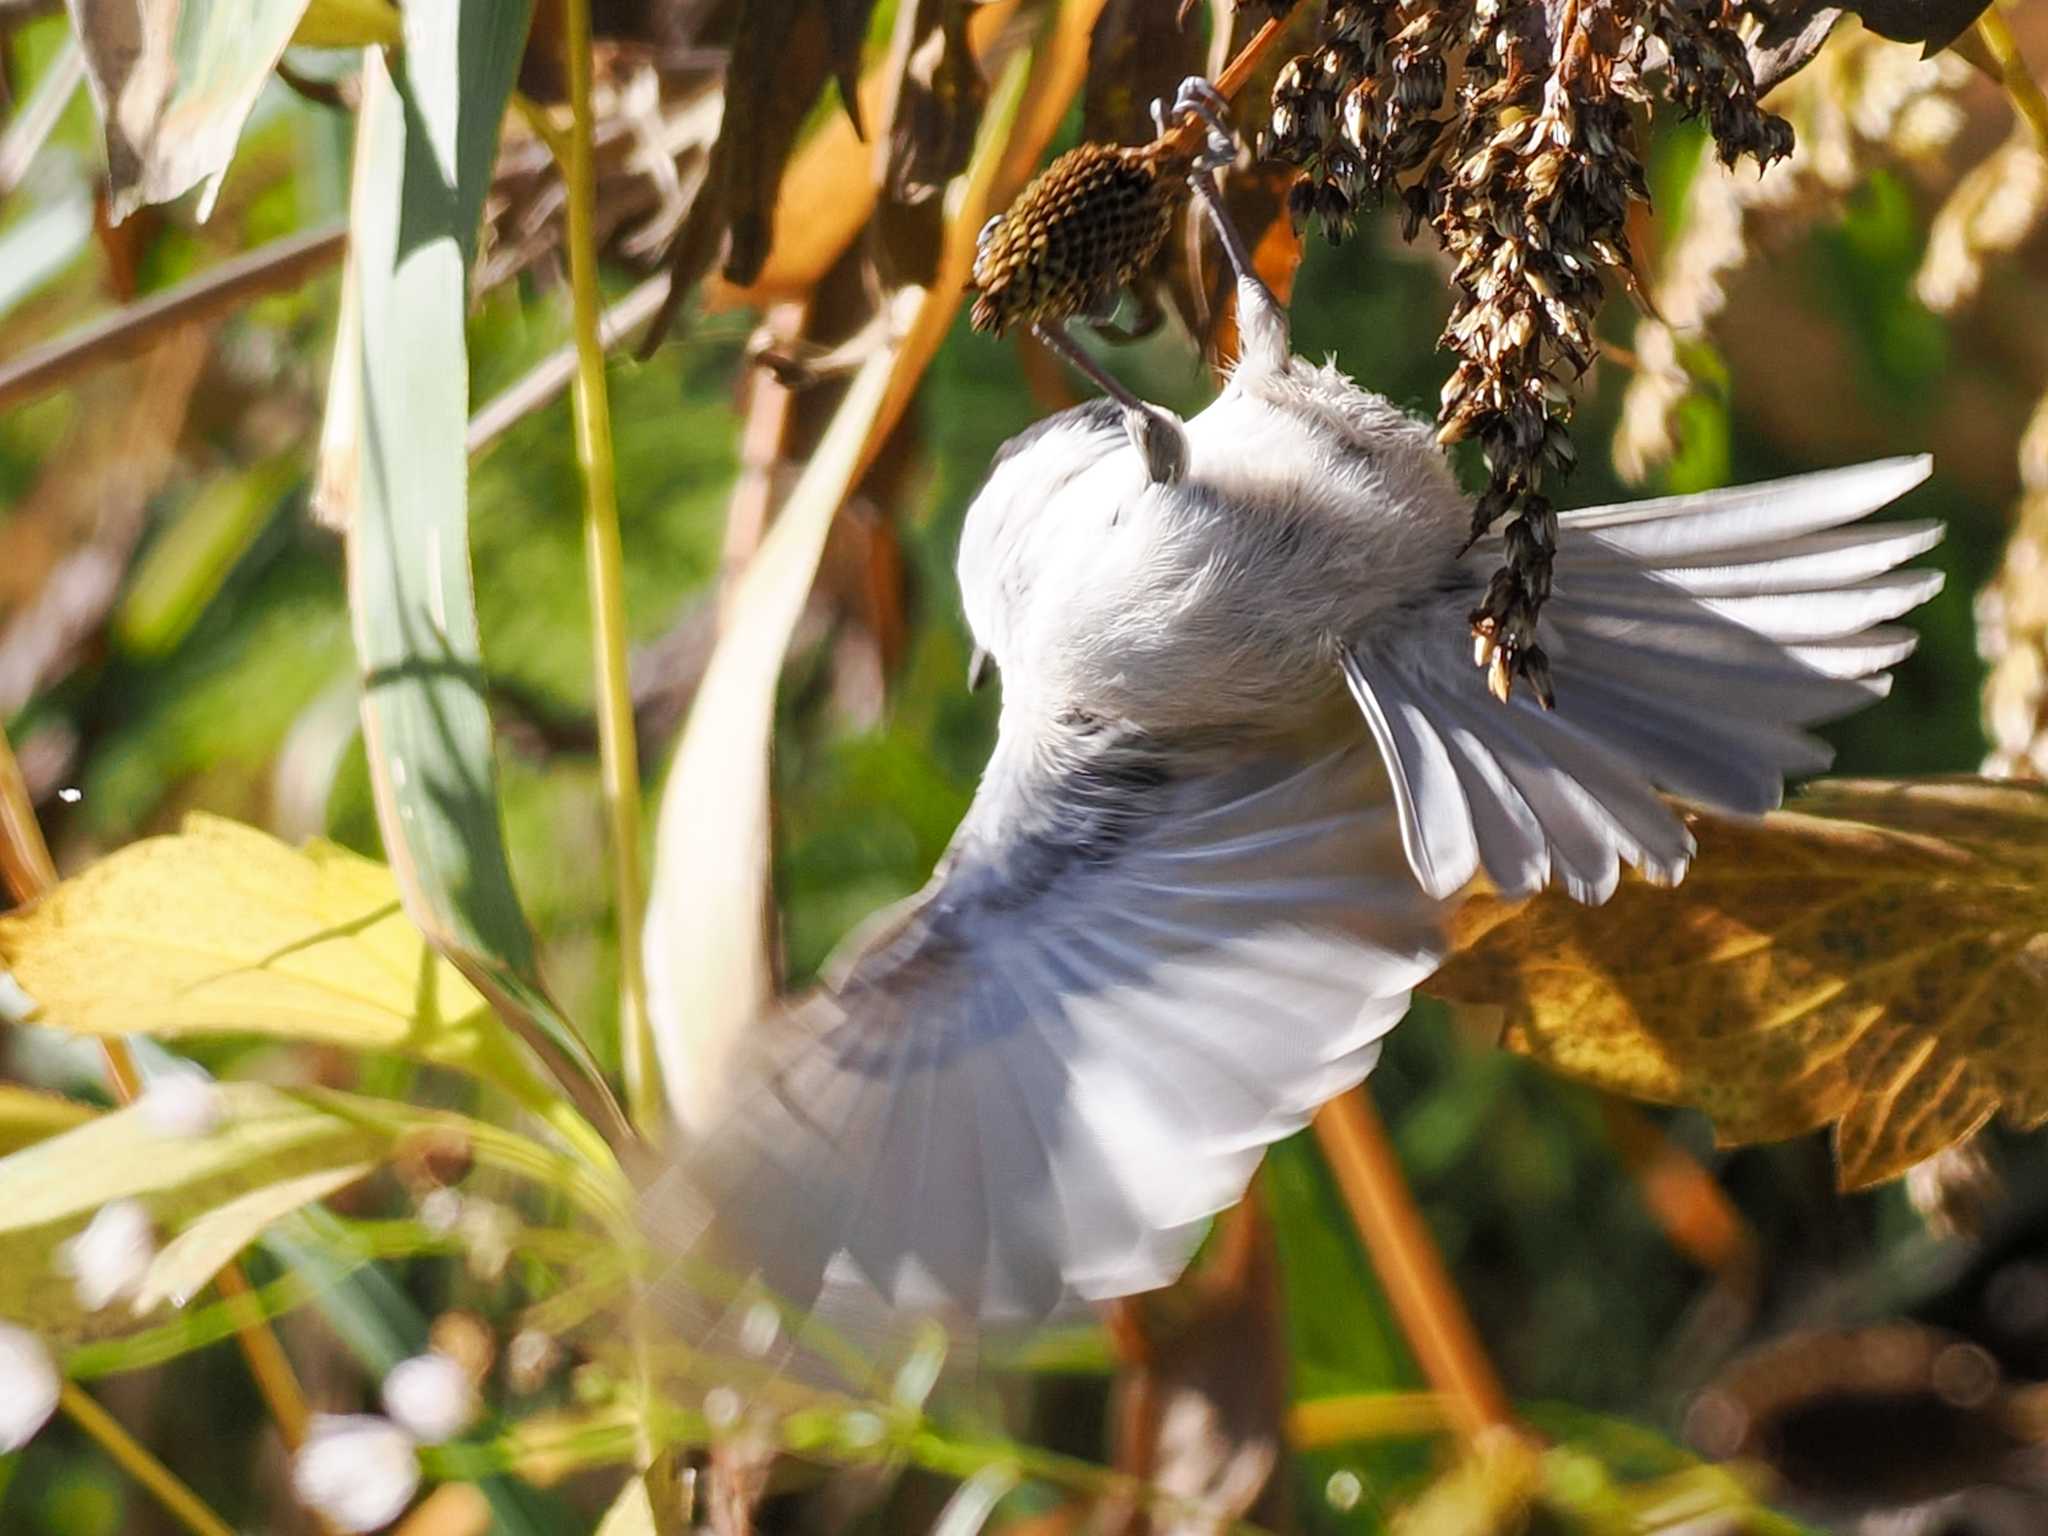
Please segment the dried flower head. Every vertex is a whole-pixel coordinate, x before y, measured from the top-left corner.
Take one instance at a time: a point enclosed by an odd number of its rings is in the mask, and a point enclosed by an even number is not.
[[[1145,273],[1165,245],[1177,205],[1186,193],[1187,157],[1161,153],[1155,146],[1121,147],[1086,143],[1054,160],[981,235],[972,271],[974,327],[1001,335],[1012,325],[1108,312],[1120,291]]]
[[[225,1115],[225,1100],[218,1086],[198,1068],[180,1065],[157,1073],[148,1082],[138,1101],[138,1112],[152,1131],[159,1136],[182,1139],[206,1136],[219,1127]]]

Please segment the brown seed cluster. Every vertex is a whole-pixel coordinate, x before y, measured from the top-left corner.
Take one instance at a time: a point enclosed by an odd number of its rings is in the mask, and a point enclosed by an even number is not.
[[[1610,271],[1635,287],[1626,223],[1630,203],[1648,198],[1637,142],[1637,109],[1649,105],[1653,58],[1667,99],[1684,115],[1705,115],[1722,158],[1772,159],[1790,149],[1790,128],[1759,107],[1732,0],[1332,0],[1315,51],[1289,61],[1276,81],[1267,151],[1305,169],[1293,195],[1295,213],[1337,235],[1358,212],[1398,198],[1410,240],[1428,223],[1454,262],[1455,303],[1441,343],[1458,359],[1440,406],[1440,439],[1479,443],[1490,479],[1475,508],[1474,537],[1508,514],[1504,563],[1472,617],[1476,658],[1503,700],[1519,678],[1547,705],[1552,689],[1537,620],[1549,592],[1556,520],[1545,488],[1572,468],[1571,388],[1595,358],[1594,324]]]
[[[1167,241],[1177,205],[1187,191],[1187,159],[1161,153],[1155,146],[1120,147],[1087,143],[1055,159],[991,225],[983,237],[971,273],[976,296],[970,316],[975,329],[1002,334],[1011,326],[1069,317],[1107,315],[1121,289],[1145,272]]]

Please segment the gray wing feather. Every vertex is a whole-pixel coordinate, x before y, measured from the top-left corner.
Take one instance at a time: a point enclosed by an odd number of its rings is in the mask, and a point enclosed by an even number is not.
[[[1083,733],[1048,753],[1030,732],[1005,730],[979,795],[933,883],[833,969],[832,983],[764,1024],[730,1078],[725,1109],[679,1156],[713,1223],[704,1252],[805,1302],[847,1265],[893,1305],[997,1320],[1038,1318],[1077,1299],[1124,1294],[1169,1280],[1184,1264],[1205,1218],[1239,1198],[1265,1146],[1300,1127],[1325,1098],[1358,1082],[1441,951],[1438,909],[1406,877],[1382,771],[1362,742],[1306,764],[1277,758],[1215,771],[1200,754]]]
[[[1482,865],[1497,887],[1520,896],[1556,877],[1578,899],[1598,903],[1611,894],[1624,863],[1671,882],[1683,876],[1693,841],[1658,789],[1738,812],[1762,812],[1780,803],[1785,776],[1825,768],[1829,749],[1806,730],[1884,696],[1891,667],[1912,651],[1912,633],[1891,623],[1940,590],[1940,572],[1895,569],[1939,541],[1940,525],[1919,521],[1858,528],[1847,526],[1926,479],[1927,459],[1894,460],[1750,487],[1564,514],[1541,636],[1553,659],[1558,706],[1547,713],[1523,695],[1499,706],[1464,653],[1465,615],[1501,554],[1497,537],[1476,547],[1454,587],[1353,638],[1344,659],[1347,678],[1389,766],[1410,866],[1425,891],[1446,896]]]

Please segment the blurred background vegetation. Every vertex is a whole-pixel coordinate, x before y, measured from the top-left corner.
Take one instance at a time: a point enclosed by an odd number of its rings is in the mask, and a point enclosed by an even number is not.
[[[339,281],[331,267],[0,410],[0,705],[59,864],[67,871],[201,809],[381,855],[360,738],[339,541],[308,515]],[[1484,1044],[1425,1001],[1371,1080],[1421,1204],[1501,1373],[1538,1426],[1653,1471],[1703,1431],[1687,1410],[1746,1348],[1784,1335],[1914,1317],[1983,1348],[2016,1381],[2048,1376],[2048,1160],[2020,1140],[1985,1137],[2004,1192],[1958,1234],[1897,1188],[1837,1196],[1823,1139],[1724,1153],[1698,1116],[1627,1109]],[[1947,519],[1946,591],[1913,619],[1923,638],[1888,703],[1835,729],[1839,773],[1973,772],[1987,755],[1979,614],[2022,500],[2020,441],[2048,378],[2048,244],[2020,230],[1987,258],[1980,291],[1942,314],[1926,303],[1930,225],[2011,128],[1998,88],[1955,63],[1872,42],[1851,24],[1795,88],[1848,161],[1748,219],[1720,315],[1679,344],[1690,383],[1656,415],[1677,428],[1667,457],[1623,413],[1644,364],[1626,299],[1612,304],[1576,428],[1582,462],[1564,504],[1718,485],[1885,454],[1933,452],[1936,478],[1901,512]],[[1058,401],[1059,380],[956,322],[879,470],[842,516],[779,701],[774,870],[787,972],[803,980],[856,920],[920,885],[966,804],[994,728],[995,692],[971,694],[951,561],[963,511],[995,447]],[[557,993],[580,1021],[613,1016],[618,945],[605,869],[574,448],[561,402],[522,417],[476,462],[470,491],[475,583],[498,722],[509,848]],[[75,88],[31,161],[9,160],[16,128],[66,67],[66,18],[0,0],[7,139],[0,142],[0,361],[275,238],[332,224],[346,214],[350,118],[320,97],[347,57],[295,49],[306,90],[266,86],[210,217],[188,199],[108,223],[97,119]],[[755,311],[697,312],[648,360],[617,357],[610,378],[643,758],[653,796],[711,637],[721,579],[747,545],[728,519],[750,472],[786,483],[788,462],[745,468]],[[1282,1300],[1242,1348],[1273,1353],[1295,1400],[1421,1385],[1323,1167],[1300,1141],[1277,1149],[1261,1185],[1277,1246]],[[1813,1420],[1773,1487],[1819,1527],[1851,1529],[1865,1511],[2010,1477],[1972,1432],[1947,1440],[1947,1398],[1841,1406],[1825,1359],[1791,1355],[1762,1397]],[[1293,298],[1298,345],[1427,416],[1442,382],[1443,268],[1376,218],[1339,248],[1311,240]],[[107,1400],[194,1487],[247,1529],[309,1529],[281,1491],[282,1459],[237,1357],[222,1349],[111,1382]],[[61,1425],[0,1465],[0,1531],[68,1536],[174,1528],[79,1434]],[[1419,1441],[1395,1449],[1334,1445],[1292,1456],[1280,1479],[1290,1529],[1374,1532],[1435,1464]],[[473,401],[489,400],[570,337],[558,260],[549,252],[478,296],[468,322]],[[1105,1456],[1109,1378],[1086,1369],[1002,1388],[1008,1430],[1091,1459]],[[1694,126],[1660,126],[1650,172],[1658,216],[1639,231],[1652,274],[1688,235],[1704,179],[1726,180]],[[1185,409],[1211,388],[1197,349],[1173,326],[1115,361],[1148,394]],[[97,1061],[26,1027],[4,1036],[6,1076],[97,1097]],[[307,1316],[285,1330],[317,1400],[349,1407],[362,1389],[329,1324]],[[394,1270],[418,1318],[489,1303],[493,1280],[425,1259]],[[586,1529],[608,1490],[575,1480],[551,1492],[509,1494],[482,1519]],[[847,1508],[869,1529],[923,1528],[940,1496],[917,1480]],[[2048,1529],[2048,1502],[2013,1517],[1985,1496],[1916,1530]],[[1856,1454],[1915,1462],[1883,1496],[1842,1499]],[[762,1521],[812,1529],[831,1509],[801,1488],[769,1498]],[[278,1076],[273,1046],[201,1049],[215,1068]],[[1072,1529],[1070,1509],[1005,1504],[1006,1529]],[[2015,11],[2022,47],[2048,54],[2048,11]],[[1883,47],[1892,98],[1858,77]]]

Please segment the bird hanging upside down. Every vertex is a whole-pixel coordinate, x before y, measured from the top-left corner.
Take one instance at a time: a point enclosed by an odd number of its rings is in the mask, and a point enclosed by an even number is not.
[[[1898,459],[1750,487],[1563,514],[1542,642],[1555,661],[1556,705],[1494,700],[1470,662],[1467,616],[1499,556],[1497,538],[1466,549],[1470,510],[1426,424],[1290,350],[1287,316],[1255,274],[1205,171],[1192,188],[1235,271],[1242,357],[1216,401],[1184,424],[1158,411],[1181,473],[1161,478],[1126,428],[1130,402],[1097,399],[1036,424],[1002,448],[967,515],[957,563],[966,618],[1002,677],[1000,734],[973,803],[929,885],[848,942],[824,984],[761,1021],[707,1095],[720,1108],[685,1127],[677,1161],[707,1215],[706,1251],[801,1302],[842,1281],[963,1321],[1023,1320],[1170,1282],[1211,1216],[1241,1198],[1264,1150],[1367,1075],[1414,989],[1443,960],[1448,906],[1480,876],[1511,898],[1556,884],[1586,904],[1606,901],[1627,865],[1664,884],[1683,878],[1695,843],[1665,795],[1744,814],[1777,806],[1785,778],[1825,768],[1830,752],[1808,729],[1880,698],[1915,637],[1890,623],[1939,590],[1939,572],[1898,569],[1940,539],[1938,523],[1860,521],[1926,479],[1927,459]],[[666,968],[660,879],[646,956],[664,1045],[684,1037],[690,979]],[[672,1083],[695,1078],[699,1062],[670,1058]]]

